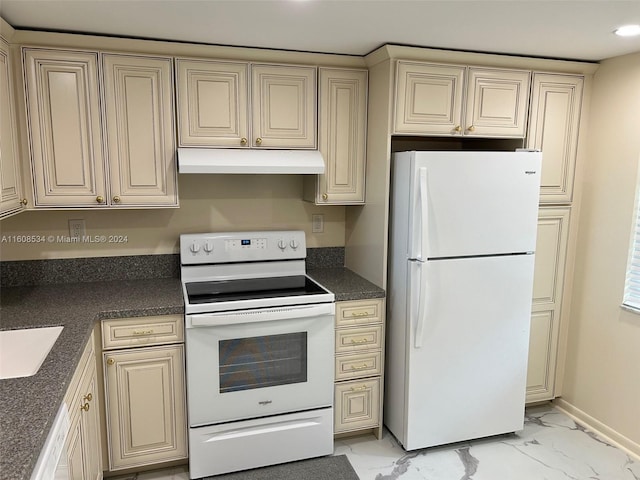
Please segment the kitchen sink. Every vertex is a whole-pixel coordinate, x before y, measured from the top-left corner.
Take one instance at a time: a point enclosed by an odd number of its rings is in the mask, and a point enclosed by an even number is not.
[[[27,377],[36,374],[62,331],[62,326],[48,327],[0,331],[0,379]]]

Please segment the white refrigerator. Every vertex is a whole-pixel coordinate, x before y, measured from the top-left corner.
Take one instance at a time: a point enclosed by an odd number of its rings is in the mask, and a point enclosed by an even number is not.
[[[540,152],[448,152],[402,152],[394,155],[390,222],[384,423],[406,450],[411,450],[517,431],[523,429],[525,396],[541,161]]]

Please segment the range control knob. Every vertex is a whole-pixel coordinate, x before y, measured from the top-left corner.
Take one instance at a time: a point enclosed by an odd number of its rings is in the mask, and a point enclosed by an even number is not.
[[[213,251],[214,247],[212,242],[207,241],[204,245],[203,247],[205,252],[210,253]]]
[[[282,239],[278,241],[278,246],[283,252],[287,247],[287,245],[284,240],[283,241]]]
[[[299,246],[299,242],[295,239],[291,239],[289,246],[290,245],[292,249],[296,250]]]
[[[194,254],[197,254],[200,250],[200,246],[198,243],[194,242],[195,243],[192,243],[190,247],[190,251]]]

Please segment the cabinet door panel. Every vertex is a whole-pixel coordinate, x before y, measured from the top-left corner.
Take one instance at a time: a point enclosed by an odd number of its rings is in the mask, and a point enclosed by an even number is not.
[[[563,294],[565,262],[567,253],[570,215],[570,207],[542,207],[539,211],[534,281],[528,364],[526,402],[550,400],[555,397],[555,380]]]
[[[114,470],[185,458],[187,454],[185,402],[184,397],[184,363],[183,346],[173,346],[140,348],[105,353],[105,378],[107,402],[107,421],[110,434],[109,441],[109,451],[110,469]]]
[[[107,156],[110,168],[111,202],[113,206],[177,205],[177,175],[174,140],[172,63],[171,59],[117,55],[103,55],[104,76]]]
[[[531,319],[529,354],[527,377],[527,402],[548,400],[553,398],[557,337],[557,328],[555,314],[553,310],[534,312]]]
[[[318,185],[316,201],[324,203],[349,204],[364,202],[365,156],[366,111],[367,91],[367,71],[355,71],[321,68],[319,73],[320,93],[320,119],[319,148],[325,161],[326,169],[325,174],[318,176]]]
[[[82,441],[82,428],[79,415],[70,425],[66,444],[67,460],[68,476],[69,480],[86,480],[85,474],[83,466],[85,462],[85,454]]]
[[[20,211],[24,207],[21,203],[22,186],[19,165],[17,130],[13,99],[13,86],[8,45],[0,38],[0,189],[0,218]]]
[[[583,86],[583,78],[579,76],[547,74],[534,73],[531,106],[531,120],[529,128],[527,147],[543,151],[541,186],[541,202],[571,202],[573,187]]]
[[[268,65],[252,65],[252,147],[295,148],[316,148],[316,104],[317,100],[316,79],[317,71],[315,67]]]
[[[379,378],[364,380],[355,380],[335,384],[335,397],[334,401],[335,411],[334,431],[336,433],[378,426],[379,420],[380,380]]]
[[[525,132],[528,104],[530,80],[530,72],[526,71],[496,70],[488,69],[470,68],[468,74],[468,93],[464,135],[483,136],[516,137],[525,137]]]
[[[534,276],[533,305],[548,304],[554,305],[561,300],[564,276],[564,271],[568,237],[569,218],[570,212],[569,208],[563,208],[549,209],[541,208],[539,214],[537,234]]]
[[[465,67],[452,65],[435,65],[398,61],[396,76],[396,96],[394,133],[409,134],[419,134],[448,135],[456,133],[456,127],[461,126],[461,119]]]
[[[99,108],[97,54],[93,53],[24,49],[24,63],[26,71],[27,103],[33,166],[35,181],[35,206],[99,206],[96,198],[105,194],[105,183]]]
[[[176,65],[177,73],[179,146],[217,146],[238,147],[243,146],[242,139],[248,138],[248,118],[247,114],[248,102],[248,65],[244,63],[232,63],[178,59]]]

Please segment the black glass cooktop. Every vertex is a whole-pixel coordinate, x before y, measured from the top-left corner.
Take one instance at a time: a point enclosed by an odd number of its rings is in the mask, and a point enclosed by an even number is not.
[[[320,294],[329,293],[305,275],[295,276],[245,279],[186,283],[186,287],[189,304],[196,304],[259,299]]]

